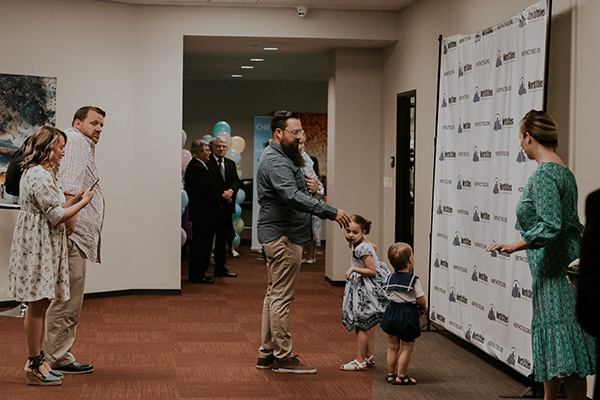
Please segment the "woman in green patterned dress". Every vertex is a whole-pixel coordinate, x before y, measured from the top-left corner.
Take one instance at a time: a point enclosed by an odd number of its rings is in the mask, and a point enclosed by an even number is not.
[[[567,282],[566,269],[570,262],[579,257],[582,226],[579,221],[577,209],[577,188],[575,177],[555,152],[558,142],[558,133],[554,120],[546,112],[531,110],[521,121],[519,134],[522,147],[529,159],[535,160],[539,165],[528,181],[517,206],[516,214],[521,230],[521,240],[508,244],[493,243],[485,250],[511,253],[521,250],[527,250],[527,256],[532,277],[532,296],[533,300],[532,333],[533,370],[535,380],[544,383],[545,400],[557,399],[561,383],[563,382],[569,399],[586,400],[586,376],[595,374],[595,344],[592,337],[584,332],[577,321],[575,310],[576,300],[576,288]]]

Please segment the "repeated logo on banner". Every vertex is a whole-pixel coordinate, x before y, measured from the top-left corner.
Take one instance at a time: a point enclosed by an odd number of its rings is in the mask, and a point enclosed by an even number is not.
[[[458,35],[444,39],[442,45],[434,191],[430,278],[431,320],[497,358],[525,376],[531,373],[531,278],[525,253],[485,252],[485,248],[495,242],[504,243],[516,241],[520,236],[515,210],[527,179],[538,165],[528,159],[520,145],[519,134],[519,121],[530,109],[541,109],[543,104],[547,19],[546,0],[541,0],[509,20],[471,35]]]

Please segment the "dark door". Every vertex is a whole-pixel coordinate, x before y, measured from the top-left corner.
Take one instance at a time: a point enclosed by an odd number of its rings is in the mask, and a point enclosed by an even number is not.
[[[414,236],[414,183],[415,161],[415,124],[416,102],[416,91],[411,91],[397,95],[397,117],[396,164],[396,208],[395,241],[399,241],[407,243],[413,246]]]

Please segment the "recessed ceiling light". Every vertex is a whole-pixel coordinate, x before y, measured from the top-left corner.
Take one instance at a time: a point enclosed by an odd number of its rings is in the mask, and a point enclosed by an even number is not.
[[[264,47],[263,50],[266,51],[278,51],[278,48],[276,47]]]
[[[242,75],[238,74],[232,74],[231,77],[234,78],[242,78]]]
[[[249,60],[252,62],[262,62],[265,60],[261,58],[253,58]]]
[[[255,67],[251,65],[242,65],[241,68],[244,69],[252,69]]]

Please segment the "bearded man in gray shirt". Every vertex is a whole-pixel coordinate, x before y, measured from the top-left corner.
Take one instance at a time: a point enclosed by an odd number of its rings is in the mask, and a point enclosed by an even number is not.
[[[297,114],[289,111],[278,111],[272,114],[271,125],[273,136],[270,144],[265,150],[260,160],[257,175],[257,194],[260,210],[257,227],[259,241],[262,245],[267,260],[268,286],[263,305],[262,322],[262,342],[257,363],[259,369],[271,369],[277,372],[290,373],[317,373],[316,368],[302,364],[292,352],[292,342],[289,330],[289,309],[294,296],[301,263],[302,247],[311,242],[311,214],[336,221],[343,228],[347,228],[350,223],[350,217],[343,211],[310,196],[309,189],[316,192],[318,181],[304,175],[302,168],[303,159],[298,146],[304,132]]]

